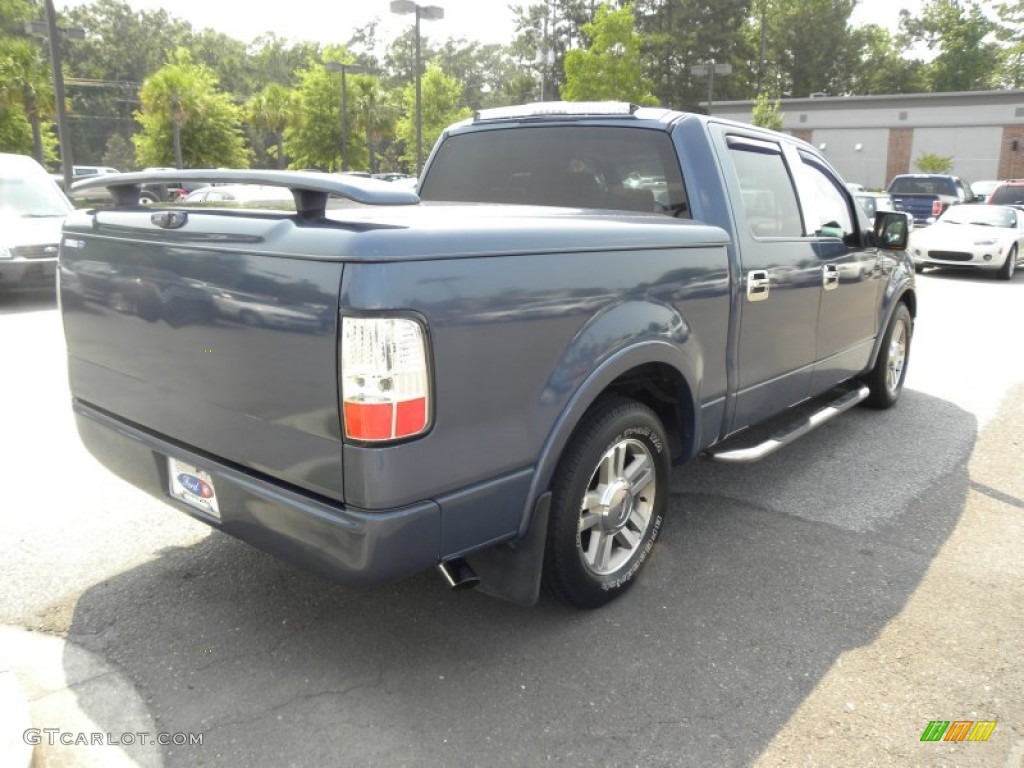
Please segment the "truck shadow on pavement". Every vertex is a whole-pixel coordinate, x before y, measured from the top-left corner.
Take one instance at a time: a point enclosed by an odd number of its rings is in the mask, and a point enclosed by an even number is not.
[[[0,290],[0,315],[15,314],[19,313],[54,309],[57,305],[57,299],[54,287],[28,290],[22,290],[10,292]]]
[[[204,733],[204,746],[166,748],[167,765],[530,765],[548,761],[572,765],[745,765],[755,760],[843,653],[871,642],[904,606],[963,512],[969,484],[967,465],[978,427],[973,416],[946,402],[909,390],[897,408],[884,414],[858,409],[757,465],[735,466],[699,460],[674,472],[672,507],[663,537],[641,579],[624,599],[596,612],[576,612],[544,598],[533,610],[505,604],[476,593],[449,593],[433,573],[370,591],[346,588],[298,570],[217,532],[193,546],[165,550],[154,560],[87,590],[76,605],[69,638],[117,665],[134,681],[162,731]],[[108,702],[79,701],[105,731],[119,732]]]

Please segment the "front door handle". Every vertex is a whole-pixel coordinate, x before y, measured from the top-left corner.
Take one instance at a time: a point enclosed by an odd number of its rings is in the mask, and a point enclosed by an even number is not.
[[[839,268],[835,265],[824,265],[822,270],[823,286],[825,291],[834,290],[839,286],[840,277]]]
[[[748,301],[754,302],[766,300],[768,298],[770,290],[770,279],[766,270],[753,270],[747,273],[747,295]]]

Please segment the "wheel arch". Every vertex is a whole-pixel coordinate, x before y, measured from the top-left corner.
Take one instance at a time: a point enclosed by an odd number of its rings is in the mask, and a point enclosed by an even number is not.
[[[572,396],[551,430],[539,455],[519,530],[519,536],[524,535],[529,527],[536,502],[548,489],[563,453],[585,415],[602,397],[615,394],[635,400],[648,406],[657,414],[665,430],[672,460],[676,463],[687,460],[695,454],[699,436],[699,410],[697,404],[699,361],[694,359],[689,350],[664,341],[649,340],[619,351],[591,373]]]
[[[896,295],[894,299],[888,302],[881,320],[868,365],[865,370],[871,370],[877,362],[885,332],[888,327],[893,315],[900,304],[905,304],[911,316],[912,320],[916,320],[917,312],[917,302],[916,291],[910,287],[906,287],[902,292]]]

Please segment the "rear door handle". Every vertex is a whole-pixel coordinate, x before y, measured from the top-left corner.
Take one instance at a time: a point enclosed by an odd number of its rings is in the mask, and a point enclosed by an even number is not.
[[[835,265],[824,265],[822,270],[823,286],[825,291],[834,290],[839,286],[840,277],[839,268]]]
[[[754,302],[766,300],[768,298],[770,290],[770,279],[766,270],[753,270],[747,273],[747,295],[748,301]]]

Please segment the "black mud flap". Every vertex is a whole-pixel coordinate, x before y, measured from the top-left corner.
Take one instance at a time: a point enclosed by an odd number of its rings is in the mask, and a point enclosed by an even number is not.
[[[537,501],[529,528],[522,538],[513,542],[501,544],[486,550],[469,555],[465,558],[481,580],[476,589],[490,596],[526,606],[534,605],[538,600],[541,580],[551,498],[551,492],[546,492]]]

